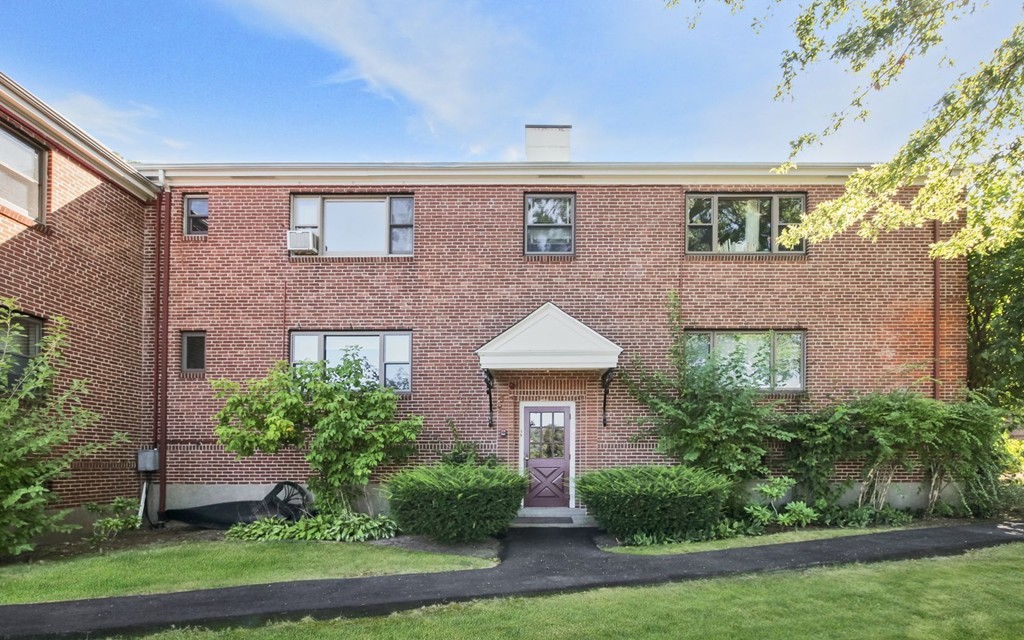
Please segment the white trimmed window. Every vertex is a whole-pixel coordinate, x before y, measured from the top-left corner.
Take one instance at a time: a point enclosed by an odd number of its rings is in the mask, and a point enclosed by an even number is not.
[[[804,241],[790,249],[778,245],[778,237],[789,225],[797,223],[802,219],[807,200],[803,194],[746,195],[723,194],[695,195],[686,197],[686,252],[692,254],[709,254],[713,253],[736,254],[762,253],[767,254],[797,254],[805,252]]]
[[[526,194],[525,199],[525,255],[574,255],[575,196],[571,194]]]
[[[347,350],[355,350],[365,361],[368,375],[379,377],[381,384],[401,392],[411,392],[411,334],[407,332],[366,333],[361,332],[291,332],[291,363],[325,361],[330,365],[340,364]]]
[[[16,213],[41,221],[43,216],[43,178],[45,174],[45,154],[42,149],[25,141],[7,130],[0,128],[0,205]]]
[[[292,197],[292,230],[312,230],[319,239],[319,253],[326,255],[407,255],[413,253],[414,200],[412,196],[309,196],[297,195]]]
[[[805,334],[801,331],[687,331],[685,346],[687,360],[693,364],[703,364],[712,353],[720,361],[738,360],[748,381],[764,391],[801,391],[805,389]]]

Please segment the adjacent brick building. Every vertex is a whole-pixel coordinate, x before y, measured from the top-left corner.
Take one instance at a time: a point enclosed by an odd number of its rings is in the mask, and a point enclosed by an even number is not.
[[[965,269],[962,261],[937,264],[927,256],[933,228],[907,229],[868,243],[849,233],[827,242],[785,251],[774,240],[800,213],[840,193],[853,165],[805,165],[785,176],[773,175],[768,164],[572,163],[567,159],[567,130],[542,127],[529,132],[528,162],[491,164],[142,165],[132,179],[147,178],[159,196],[130,194],[97,178],[45,141],[52,164],[91,176],[100,195],[50,214],[57,235],[26,226],[34,244],[21,250],[17,238],[0,245],[4,268],[37,254],[46,288],[6,270],[0,293],[16,292],[30,314],[68,313],[86,304],[77,335],[104,367],[88,371],[106,411],[129,424],[141,444],[151,423],[162,450],[165,507],[260,495],[276,480],[304,480],[308,472],[299,452],[237,461],[217,444],[211,418],[218,408],[210,379],[261,377],[275,360],[332,359],[347,345],[361,348],[385,383],[400,389],[402,410],[425,417],[418,461],[433,462],[452,444],[448,424],[514,468],[531,468],[537,478],[527,506],[572,506],[572,478],[584,470],[658,460],[651,442],[630,442],[640,412],[613,373],[636,359],[662,364],[670,341],[666,303],[678,291],[684,321],[696,345],[718,350],[742,349],[766,368],[750,370],[759,383],[794,410],[860,391],[914,385],[943,399],[955,396],[966,377]],[[64,199],[63,172],[49,181],[49,198]],[[61,241],[90,246],[72,256],[59,250]],[[83,217],[79,226],[57,226],[72,210]],[[134,463],[126,450],[113,466]],[[918,382],[937,372],[938,384]]]

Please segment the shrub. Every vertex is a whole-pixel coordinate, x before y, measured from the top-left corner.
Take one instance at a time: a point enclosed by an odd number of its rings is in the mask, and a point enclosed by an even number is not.
[[[322,512],[293,522],[280,518],[264,518],[248,524],[236,524],[226,533],[226,538],[235,540],[262,541],[291,540],[361,542],[394,537],[398,528],[394,520],[386,516],[372,516],[365,514],[346,512]]]
[[[461,440],[454,420],[449,419],[446,424],[452,435],[453,441],[451,450],[441,453],[440,460],[442,464],[467,465],[477,465],[491,467],[498,467],[500,463],[496,455],[492,453],[485,456],[480,453],[477,442]]]
[[[216,433],[225,448],[241,457],[259,452],[273,454],[286,447],[306,447],[306,459],[315,474],[308,482],[320,505],[346,510],[380,463],[398,461],[409,454],[422,425],[421,417],[398,418],[398,396],[394,390],[381,386],[377,377],[368,372],[368,365],[355,351],[349,350],[337,366],[328,366],[325,362],[289,364],[285,362],[276,363],[266,378],[249,382],[244,386],[229,380],[215,380],[212,385],[226,404],[217,415]]]
[[[48,531],[70,531],[76,527],[62,523],[68,511],[52,509],[58,497],[49,489],[53,481],[66,475],[75,461],[124,440],[124,435],[115,435],[106,442],[81,445],[72,444],[75,434],[96,426],[100,416],[82,407],[87,388],[84,381],[58,382],[58,376],[63,363],[62,353],[66,340],[66,324],[61,318],[54,318],[40,344],[37,355],[26,359],[17,346],[24,338],[17,320],[16,301],[0,297],[0,555],[16,555],[34,549],[33,538]]]
[[[140,505],[139,501],[131,498],[117,497],[109,504],[102,504],[92,503],[83,505],[86,510],[100,516],[93,524],[93,534],[90,539],[96,543],[111,539],[124,532],[139,529],[142,523],[138,513]]]
[[[724,476],[715,472],[687,467],[639,466],[598,471],[582,474],[576,481],[577,493],[602,528],[628,544],[643,541],[698,540],[713,537],[716,527],[723,519],[726,506],[734,483]]]
[[[764,460],[769,439],[789,441],[789,434],[779,427],[779,420],[774,405],[765,402],[762,394],[752,380],[743,354],[738,351],[723,357],[694,352],[683,326],[678,297],[674,293],[670,300],[670,323],[673,339],[668,355],[668,367],[663,369],[650,368],[638,359],[623,375],[624,384],[632,396],[647,409],[647,415],[640,423],[650,425],[635,438],[653,436],[657,438],[660,451],[688,466],[704,468],[738,479],[749,479],[768,473]]]
[[[505,531],[517,514],[522,500],[529,486],[529,478],[502,467],[495,468],[465,465],[442,465],[430,467],[419,467],[400,472],[387,483],[390,496],[391,511],[403,531],[407,533],[425,535],[444,542],[467,541],[484,538]]]
[[[767,505],[754,503],[746,506],[745,511],[758,526],[766,526],[775,524],[785,527],[801,528],[813,523],[818,519],[819,513],[803,501],[794,501],[787,503],[780,511],[779,504],[796,483],[792,478],[781,476],[764,481],[755,486],[754,491],[767,501]]]

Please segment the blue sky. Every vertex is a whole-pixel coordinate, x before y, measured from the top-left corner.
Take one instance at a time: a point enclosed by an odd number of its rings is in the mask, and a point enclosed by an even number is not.
[[[572,159],[582,161],[781,161],[792,137],[823,124],[829,113],[843,106],[858,79],[825,64],[800,79],[793,102],[773,101],[780,51],[793,43],[788,27],[793,8],[787,1],[758,36],[749,29],[753,11],[736,16],[714,6],[706,7],[695,31],[688,28],[691,5],[666,10],[660,0],[549,0],[545,1],[367,0],[53,1],[3,0],[4,35],[0,43],[0,69],[127,159],[156,162],[237,162],[521,161],[524,123],[573,124]],[[864,161],[885,159],[921,120],[943,87],[988,54],[1022,17],[1019,1],[992,0],[992,5],[952,27],[944,50],[958,61],[957,68],[937,68],[938,55],[915,61],[897,88],[873,98],[870,122],[853,126],[798,159],[806,161]]]

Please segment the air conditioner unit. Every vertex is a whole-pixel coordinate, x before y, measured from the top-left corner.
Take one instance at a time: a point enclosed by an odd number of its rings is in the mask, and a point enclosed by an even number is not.
[[[287,232],[287,247],[289,251],[295,254],[318,254],[318,237],[315,231],[306,229],[307,230],[291,230]]]

